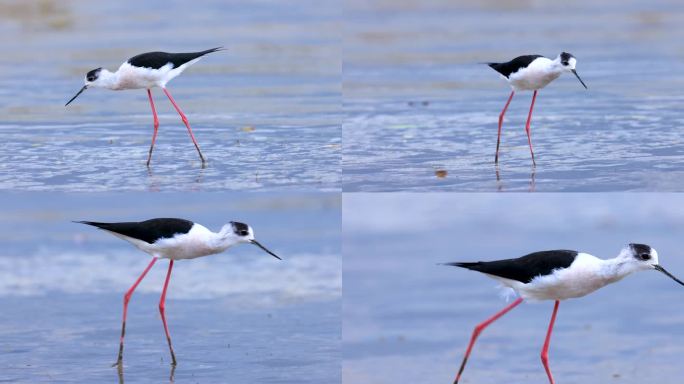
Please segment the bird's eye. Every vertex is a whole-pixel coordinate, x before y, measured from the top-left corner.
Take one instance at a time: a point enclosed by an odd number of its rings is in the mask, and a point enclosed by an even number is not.
[[[568,61],[564,61],[563,60],[562,65],[566,66],[570,64],[569,63]]]
[[[650,254],[646,253],[642,253],[644,254],[640,254],[639,257],[640,259],[645,261],[650,259],[651,258]]]
[[[250,233],[248,231],[244,230],[240,232],[240,235],[242,236],[246,236]]]

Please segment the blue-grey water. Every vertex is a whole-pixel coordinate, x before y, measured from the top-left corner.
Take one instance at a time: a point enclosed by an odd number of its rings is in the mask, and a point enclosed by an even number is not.
[[[179,365],[173,374],[176,382],[301,383],[340,382],[341,310],[341,246],[340,241],[341,199],[338,194],[241,194],[237,193],[151,194],[147,193],[51,194],[49,200],[42,192],[18,194],[3,193],[0,199],[0,318],[0,382],[49,383],[120,382],[116,368],[112,368],[118,349],[123,295],[150,261],[149,256],[114,236],[70,220],[130,220],[164,216],[189,218],[215,230],[232,219],[251,224],[258,240],[284,259],[279,261],[253,246],[240,244],[225,253],[176,263],[171,277],[166,304],[167,318]],[[169,382],[171,378],[168,349],[158,311],[158,302],[168,263],[160,259],[136,290],[129,306],[124,357],[123,381],[127,383]]]
[[[295,4],[275,0],[255,1],[133,1],[98,2],[45,0],[41,1],[4,1],[0,3],[0,44],[4,48],[0,66],[0,190],[131,191],[320,190],[340,190],[341,124],[341,86],[340,9],[337,1],[300,1]],[[145,90],[115,92],[90,88],[65,109],[64,104],[82,87],[85,72],[101,66],[115,71],[122,62],[139,53],[158,50],[177,52],[201,50],[222,45],[228,50],[206,56],[168,84],[168,88],[186,114],[208,163],[204,170],[183,124],[163,92],[153,89],[160,120],[159,133],[150,171],[145,166],[152,133],[152,115]]]
[[[343,381],[351,383],[447,383],[453,381],[474,326],[507,305],[495,281],[475,272],[436,264],[444,262],[490,260],[517,257],[535,251],[551,249],[576,249],[604,258],[614,257],[627,242],[648,243],[658,251],[660,263],[678,278],[684,278],[684,256],[681,251],[681,229],[684,225],[684,197],[677,194],[393,194],[345,194],[343,201]],[[657,271],[645,270],[585,297],[561,302],[550,349],[550,365],[558,383],[680,383],[684,374],[681,357],[684,353],[684,288]],[[539,356],[553,305],[548,301],[521,305],[486,329],[477,342],[462,378],[462,383],[542,383],[547,381]]]
[[[645,1],[574,1],[570,2],[513,0],[501,1],[373,1],[349,0],[345,9],[344,73],[343,182],[344,191],[680,191],[684,190],[683,92],[684,80],[684,56],[682,52],[684,3],[673,0]],[[532,136],[537,162],[536,170],[532,168],[524,127],[532,92],[517,92],[504,121],[499,169],[494,166],[498,116],[510,92],[508,84],[482,62],[507,61],[521,54],[540,54],[554,58],[563,50],[576,55],[578,72],[590,89],[585,90],[572,74],[564,75],[538,93],[532,124]]]

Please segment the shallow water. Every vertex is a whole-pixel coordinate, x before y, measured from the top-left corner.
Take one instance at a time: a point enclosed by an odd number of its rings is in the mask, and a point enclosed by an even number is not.
[[[0,68],[0,132],[4,142],[0,155],[0,190],[110,191],[267,190],[340,190],[341,136],[339,10],[335,1],[301,2],[298,8],[279,1],[241,2],[209,1],[198,7],[192,3],[177,1],[120,2],[54,1],[35,2],[11,1],[0,3],[0,41],[5,49]],[[160,120],[159,133],[150,171],[145,166],[152,133],[152,118],[145,90],[116,92],[97,89],[88,90],[67,107],[63,106],[83,84],[85,72],[101,66],[114,71],[125,59],[145,51],[194,51],[222,45],[228,50],[208,55],[167,86],[186,114],[208,163],[204,170],[184,125],[160,89],[153,89]]]
[[[681,52],[674,49],[684,37],[684,30],[679,26],[684,8],[678,1],[639,2],[610,1],[604,2],[581,1],[561,3],[550,1],[459,1],[396,2],[380,1],[350,1],[345,14],[349,22],[345,38],[343,154],[343,187],[345,191],[529,191],[684,191],[684,144],[682,140],[684,67]],[[498,74],[479,62],[506,61],[521,54],[536,53],[554,57],[564,49],[578,57],[577,71],[589,87],[588,91],[569,73],[539,92],[532,122],[532,138],[538,167],[532,167],[524,126],[531,98],[531,92],[517,92],[504,121],[499,168],[494,165],[498,116],[511,90]]]
[[[284,259],[280,262],[253,246],[237,246],[224,254],[175,263],[167,297],[166,314],[179,365],[173,374],[176,382],[222,382],[315,383],[340,381],[341,299],[340,197],[335,194],[217,194],[209,193],[152,195],[145,193],[111,194],[52,194],[49,200],[39,193],[4,194],[0,202],[0,243],[0,306],[5,309],[0,315],[0,382],[117,382],[117,369],[109,367],[116,359],[120,329],[122,296],[149,262],[149,257],[117,238],[90,227],[70,222],[79,219],[110,220],[166,216],[187,217],[216,230],[229,220],[241,220],[253,226],[257,239]],[[157,306],[168,263],[161,259],[137,288],[129,306],[123,376],[126,383],[170,381],[169,355]]]
[[[474,272],[438,265],[443,262],[489,260],[514,257],[544,249],[577,249],[604,258],[614,257],[629,241],[651,244],[659,253],[660,263],[676,276],[684,277],[684,257],[681,253],[680,229],[684,224],[684,197],[672,194],[629,195],[591,194],[496,195],[491,194],[345,194],[343,204],[344,285],[343,290],[343,381],[353,383],[427,383],[450,382],[456,373],[474,326],[505,306],[496,282]],[[561,302],[550,349],[550,366],[558,382],[593,383],[679,382],[684,373],[681,361],[684,336],[684,312],[681,307],[684,288],[660,273],[648,271],[636,274],[585,297]],[[547,380],[539,356],[553,306],[551,302],[523,304],[489,327],[479,338],[462,379],[462,383],[543,382]]]

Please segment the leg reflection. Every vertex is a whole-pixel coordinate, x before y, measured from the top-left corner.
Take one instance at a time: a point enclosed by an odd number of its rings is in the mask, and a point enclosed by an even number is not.
[[[169,381],[170,383],[174,383],[175,381],[175,375],[176,365],[171,365],[170,375],[169,377]]]
[[[119,384],[124,384],[124,379],[123,364],[118,364],[117,367],[117,375],[118,373]]]

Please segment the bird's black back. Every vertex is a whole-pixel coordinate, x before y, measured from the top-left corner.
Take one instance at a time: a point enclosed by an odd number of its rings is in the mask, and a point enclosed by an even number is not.
[[[512,74],[523,68],[527,67],[531,62],[538,58],[544,56],[538,55],[525,55],[517,57],[510,61],[502,63],[487,63],[489,66],[507,78]]]
[[[194,223],[188,220],[173,218],[157,218],[139,222],[129,222],[107,223],[84,221],[77,222],[97,227],[101,229],[116,233],[143,241],[152,244],[160,239],[173,237],[176,234],[183,234],[189,232]]]
[[[158,69],[169,63],[172,63],[172,68],[176,68],[190,61],[205,55],[222,49],[222,47],[218,47],[199,52],[181,53],[151,52],[140,54],[131,58],[127,61],[131,66]]]
[[[566,268],[570,266],[579,252],[570,250],[553,250],[547,251],[535,252],[519,258],[484,262],[461,262],[447,263],[447,265],[456,266],[484,273],[525,283],[530,283],[536,276],[542,276],[551,274],[553,270]]]

